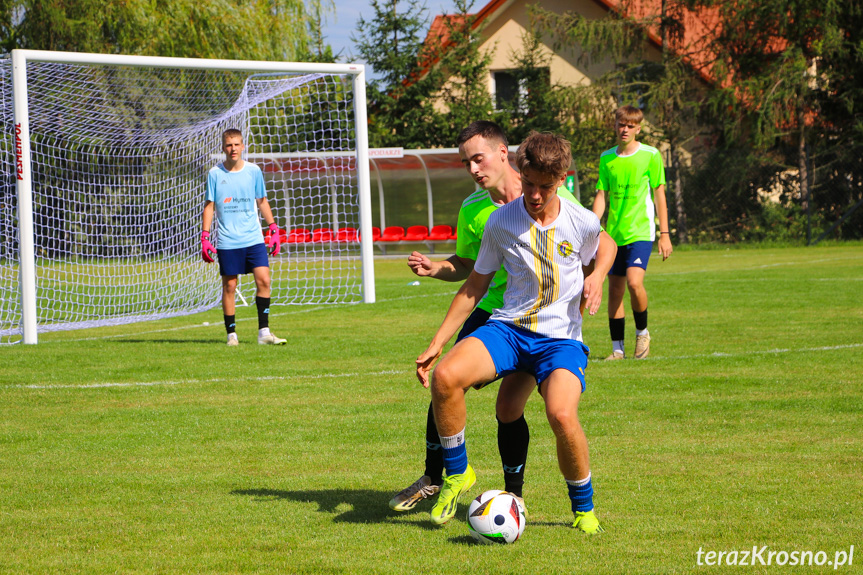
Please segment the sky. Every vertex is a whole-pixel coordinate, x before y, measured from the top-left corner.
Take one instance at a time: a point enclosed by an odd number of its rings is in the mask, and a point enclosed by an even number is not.
[[[326,15],[326,21],[323,28],[326,43],[332,46],[334,55],[343,52],[338,62],[353,62],[360,61],[357,56],[357,51],[350,38],[352,34],[356,35],[355,30],[356,24],[361,14],[367,19],[373,18],[374,12],[370,5],[370,0],[335,0],[336,11]],[[435,15],[454,11],[454,2],[450,0],[424,0],[427,10],[428,26]],[[485,0],[476,0],[472,12],[486,4]],[[354,58],[348,58],[351,54]]]

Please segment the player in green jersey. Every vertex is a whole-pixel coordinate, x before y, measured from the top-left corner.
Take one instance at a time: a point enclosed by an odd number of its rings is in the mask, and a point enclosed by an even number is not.
[[[461,132],[457,141],[462,162],[479,189],[465,199],[458,215],[456,253],[448,259],[434,262],[420,252],[413,252],[408,259],[408,266],[419,276],[454,282],[466,279],[472,270],[477,257],[486,222],[491,213],[511,201],[522,197],[520,174],[509,164],[507,139],[501,128],[490,121],[476,121]],[[521,499],[529,439],[529,428],[523,413],[526,402],[535,386],[532,376],[516,372],[503,380],[497,397],[498,442],[504,473],[505,488]],[[424,499],[437,493],[443,481],[443,454],[430,403],[427,417],[425,473],[418,480],[394,496],[389,505],[396,510],[405,512]],[[503,307],[503,297],[506,287],[506,272],[502,267],[495,275],[486,295],[465,322],[456,339],[461,340],[487,321],[494,310]],[[560,196],[580,205],[568,189],[562,187],[557,191]]]
[[[623,106],[615,112],[615,129],[618,145],[601,154],[596,194],[592,210],[601,219],[608,205],[607,231],[618,245],[617,257],[609,275],[608,317],[613,350],[607,360],[624,359],[625,313],[623,299],[628,287],[636,329],[635,359],[642,359],[648,357],[650,346],[650,335],[647,326],[648,297],[644,285],[644,278],[656,233],[655,217],[659,219],[658,251],[664,261],[671,255],[672,251],[665,193],[665,176],[661,155],[657,149],[639,142],[635,139],[641,131],[642,111],[632,106]]]

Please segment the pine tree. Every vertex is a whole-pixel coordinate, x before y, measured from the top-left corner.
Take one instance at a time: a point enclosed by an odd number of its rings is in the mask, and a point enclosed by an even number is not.
[[[795,170],[801,210],[810,214],[814,193],[812,183],[823,179],[821,209],[837,218],[845,207],[853,209],[863,201],[862,187],[847,176],[846,168],[854,165],[861,152],[860,138],[863,103],[863,83],[860,79],[863,11],[859,3],[834,0],[737,0],[732,3],[719,3],[716,7],[721,23],[709,47],[717,57],[716,74],[722,79],[721,90],[714,93],[711,102],[714,117],[719,119],[729,142],[751,147],[760,158],[770,158],[778,171]],[[862,217],[856,227],[845,230],[857,238],[863,233]],[[848,197],[833,197],[837,188],[846,191]],[[813,166],[824,176],[817,179]]]
[[[432,144],[439,146],[452,146],[461,130],[475,120],[491,120],[501,122],[507,114],[495,112],[486,80],[489,74],[491,54],[480,51],[482,26],[475,26],[476,15],[469,14],[473,4],[472,0],[455,0],[455,13],[445,16],[445,37],[427,43],[425,47],[437,49],[423,55],[427,62],[432,83],[441,83],[434,96],[442,108],[442,112],[434,116],[435,123]]]
[[[370,7],[375,12],[371,19],[360,17],[357,23],[357,35],[351,36],[362,58],[374,72],[368,86],[369,114],[369,140],[372,147],[398,146],[409,147],[425,147],[427,143],[427,130],[423,124],[434,123],[435,112],[430,98],[438,84],[437,75],[422,74],[423,33],[427,25],[427,8],[420,0],[372,0]]]

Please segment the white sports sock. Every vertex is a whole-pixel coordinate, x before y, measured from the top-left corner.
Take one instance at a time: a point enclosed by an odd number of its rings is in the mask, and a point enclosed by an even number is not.
[[[443,437],[442,435],[440,438],[442,447],[446,449],[451,449],[457,447],[465,443],[465,429],[462,429],[459,433],[453,436]]]
[[[613,352],[615,353],[622,354],[626,355],[625,354],[624,340],[613,340]]]

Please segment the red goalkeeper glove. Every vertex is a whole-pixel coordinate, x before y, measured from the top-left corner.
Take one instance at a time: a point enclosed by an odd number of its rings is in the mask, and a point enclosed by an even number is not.
[[[280,251],[280,246],[281,242],[280,235],[280,230],[275,222],[269,225],[270,239],[271,255],[278,255]]]
[[[208,263],[214,263],[213,254],[217,254],[217,251],[210,241],[209,236],[210,236],[209,231],[202,231],[201,236],[201,254],[204,261]]]

